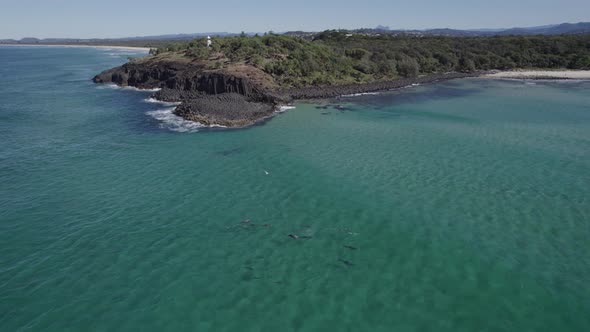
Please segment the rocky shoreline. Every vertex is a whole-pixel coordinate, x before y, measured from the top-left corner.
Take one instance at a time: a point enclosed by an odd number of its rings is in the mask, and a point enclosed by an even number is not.
[[[297,100],[325,99],[348,95],[392,90],[416,84],[423,84],[461,78],[480,76],[483,73],[450,73],[395,80],[366,83],[328,86],[318,86],[299,88],[272,88],[261,86],[248,76],[239,76],[221,71],[207,71],[197,65],[176,62],[140,63],[129,63],[103,72],[93,78],[94,83],[112,83],[122,86],[130,86],[142,89],[161,89],[151,97],[161,101],[181,103],[173,112],[185,119],[198,122],[208,126],[245,127],[273,116],[281,105],[285,105]]]
[[[311,99],[325,99],[348,95],[387,91],[401,88],[417,84],[425,84],[462,78],[475,77],[482,75],[481,71],[472,73],[456,73],[434,74],[425,76],[410,78],[405,78],[389,81],[382,81],[367,83],[342,85],[328,86],[321,86],[279,90],[279,93],[289,96],[292,100]]]

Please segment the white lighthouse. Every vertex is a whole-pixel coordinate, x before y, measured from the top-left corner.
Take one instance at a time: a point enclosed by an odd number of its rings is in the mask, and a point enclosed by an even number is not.
[[[207,47],[210,47],[212,43],[211,38],[210,36],[207,36]]]

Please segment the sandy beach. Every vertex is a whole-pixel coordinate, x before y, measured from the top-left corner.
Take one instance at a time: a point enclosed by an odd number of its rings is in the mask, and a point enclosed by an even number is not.
[[[522,79],[590,79],[590,70],[558,70],[554,71],[548,70],[521,70],[517,71],[502,71],[488,74],[483,77],[494,78]]]
[[[85,45],[51,44],[0,44],[0,47],[4,46],[17,47],[21,46],[32,47],[55,47],[78,48],[88,48],[111,49],[130,50],[137,51],[142,51],[149,52],[151,48],[142,47],[120,46],[96,45]]]

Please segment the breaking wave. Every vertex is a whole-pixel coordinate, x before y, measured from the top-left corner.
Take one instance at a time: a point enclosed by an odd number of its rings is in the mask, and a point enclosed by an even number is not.
[[[147,89],[142,89],[130,86],[126,86],[121,88],[124,88],[122,89],[130,90],[146,92],[157,92],[161,90],[161,88]]]
[[[106,83],[108,84],[103,84],[97,85],[98,90],[99,89],[107,89],[105,88],[113,89],[117,89],[130,90],[144,92],[157,92],[161,90],[161,88],[147,89],[142,89],[134,87],[128,86],[122,87],[117,85],[113,83]]]
[[[177,106],[181,104],[180,102],[168,102],[159,100],[152,97],[148,98],[143,100],[147,103],[152,103],[161,104],[167,106]]]
[[[287,105],[285,106],[280,106],[276,111],[276,113],[281,113],[291,109],[295,109],[297,107],[293,106]]]
[[[149,115],[160,122],[160,127],[166,129],[177,132],[185,133],[196,132],[200,129],[208,126],[206,126],[198,122],[190,121],[183,118],[174,114],[173,112],[175,108],[167,108],[151,111],[145,113]]]

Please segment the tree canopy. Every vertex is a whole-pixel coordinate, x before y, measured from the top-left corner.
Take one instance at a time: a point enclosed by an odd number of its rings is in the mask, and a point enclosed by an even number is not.
[[[299,86],[314,84],[334,84],[372,81],[454,71],[467,72],[496,69],[505,70],[518,68],[571,69],[590,69],[590,35],[473,37],[425,37],[384,35],[380,36],[352,35],[336,31],[325,31],[314,36],[313,41],[291,36],[272,34],[250,37],[245,35],[213,39],[212,47],[207,47],[206,39],[197,39],[190,42],[172,44],[158,49],[155,53],[179,53],[192,59],[210,61],[216,69],[235,63],[242,63],[254,66],[273,76],[276,81],[284,85]]]

